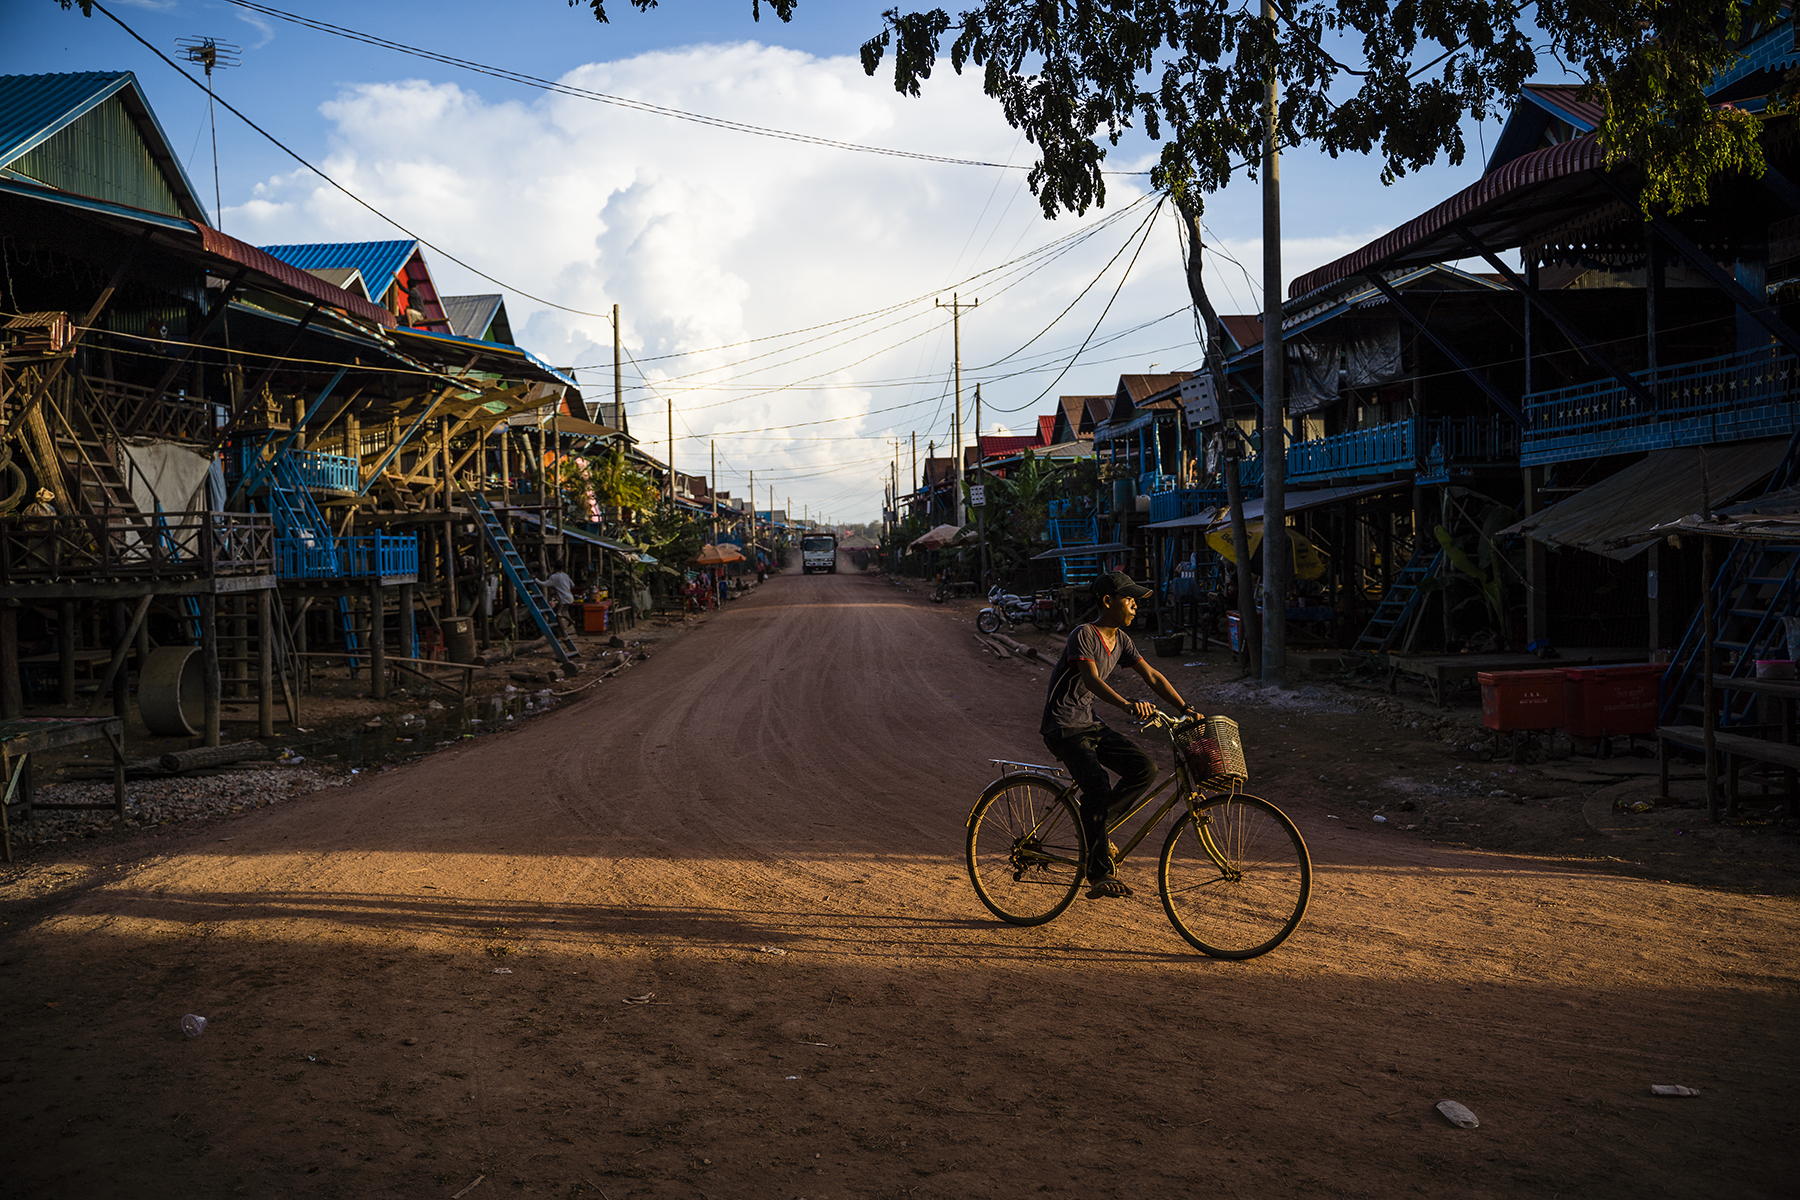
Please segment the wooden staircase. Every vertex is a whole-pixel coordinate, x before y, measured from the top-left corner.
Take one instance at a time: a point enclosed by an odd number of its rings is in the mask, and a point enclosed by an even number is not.
[[[1422,545],[1412,556],[1395,578],[1352,649],[1372,653],[1388,652],[1397,648],[1418,610],[1423,593],[1421,586],[1443,568],[1444,550],[1434,545]]]

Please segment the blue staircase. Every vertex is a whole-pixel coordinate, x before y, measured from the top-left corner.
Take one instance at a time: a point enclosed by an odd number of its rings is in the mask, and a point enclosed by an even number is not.
[[[1065,550],[1096,544],[1096,517],[1056,517],[1049,522],[1058,548]],[[1100,574],[1100,557],[1096,554],[1073,554],[1060,559],[1063,586],[1086,586]]]
[[[352,679],[357,678],[359,671],[360,657],[356,657],[362,649],[362,640],[355,622],[353,608],[348,597],[340,596],[338,600],[339,619],[346,651],[349,655],[350,675]]]
[[[570,635],[565,632],[537,583],[485,497],[476,492],[463,492],[463,496],[475,514],[485,537],[500,561],[504,576],[524,600],[536,624],[547,638],[560,661],[571,667],[579,656],[579,650]]]
[[[1364,630],[1353,645],[1353,650],[1375,653],[1390,651],[1403,635],[1419,605],[1424,581],[1436,575],[1443,567],[1444,551],[1434,544],[1421,545],[1394,579]]]
[[[1737,677],[1752,676],[1757,658],[1786,659],[1786,618],[1800,617],[1800,544],[1735,540],[1706,595],[1723,598],[1715,612],[1715,648],[1735,655],[1734,665],[1717,672]],[[1662,680],[1660,718],[1663,724],[1702,723],[1704,611],[1698,609]],[[1765,495],[1800,483],[1800,433],[1791,437],[1786,454],[1764,486]],[[1727,689],[1719,716],[1720,724],[1729,725],[1755,718],[1754,694]]]

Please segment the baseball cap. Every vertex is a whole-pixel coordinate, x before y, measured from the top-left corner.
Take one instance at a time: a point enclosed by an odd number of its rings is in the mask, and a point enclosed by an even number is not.
[[[1120,596],[1136,599],[1141,599],[1151,594],[1151,589],[1134,583],[1127,573],[1119,570],[1099,576],[1090,585],[1090,592],[1094,597]]]

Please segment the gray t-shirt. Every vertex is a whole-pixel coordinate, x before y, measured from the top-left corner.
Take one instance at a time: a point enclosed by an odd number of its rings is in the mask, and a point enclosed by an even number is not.
[[[1116,632],[1110,651],[1095,625],[1081,624],[1072,631],[1052,673],[1040,731],[1043,735],[1093,728],[1098,722],[1093,711],[1094,694],[1085,683],[1078,664],[1082,661],[1092,661],[1101,680],[1106,680],[1117,666],[1133,667],[1143,658],[1123,629]]]

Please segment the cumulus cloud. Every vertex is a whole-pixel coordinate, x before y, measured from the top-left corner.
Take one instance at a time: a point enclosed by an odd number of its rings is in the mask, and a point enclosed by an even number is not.
[[[550,362],[579,367],[590,396],[611,389],[611,304],[621,304],[631,430],[652,454],[665,454],[665,403],[674,402],[678,468],[704,473],[710,441],[718,440],[721,487],[741,489],[747,470],[794,502],[852,521],[876,516],[892,436],[944,443],[950,425],[948,313],[932,304],[960,280],[1114,215],[1140,195],[1141,179],[1114,177],[1107,211],[1046,222],[1024,186],[1024,172],[929,164],[730,132],[561,95],[488,93],[482,85],[406,79],[351,84],[321,110],[333,131],[323,170],[436,245],[508,284],[507,304],[519,342]],[[571,86],[838,140],[1022,164],[1033,156],[972,81],[945,74],[917,101],[865,77],[856,61],[749,43],[691,47],[580,67],[562,78]],[[1186,306],[1173,221],[1164,214],[1088,354],[1041,403],[1031,405],[1100,316],[1132,251],[1022,360],[987,366],[1042,330],[1126,243],[1147,205],[1024,277],[988,278],[972,289],[981,306],[963,317],[965,389],[982,379],[989,426],[1028,429],[1060,392],[1110,391],[1120,370],[1189,367],[1199,358],[1190,320],[1180,315],[1108,344],[1108,336]],[[302,170],[265,180],[227,219],[234,233],[260,243],[390,238],[398,233]],[[448,294],[495,291],[492,283],[426,250],[437,284]],[[1298,271],[1361,243],[1361,233],[1309,246]],[[1256,243],[1224,241],[1225,249],[1259,275]],[[862,323],[790,333],[877,312]],[[1252,301],[1240,278],[1233,297]]]

